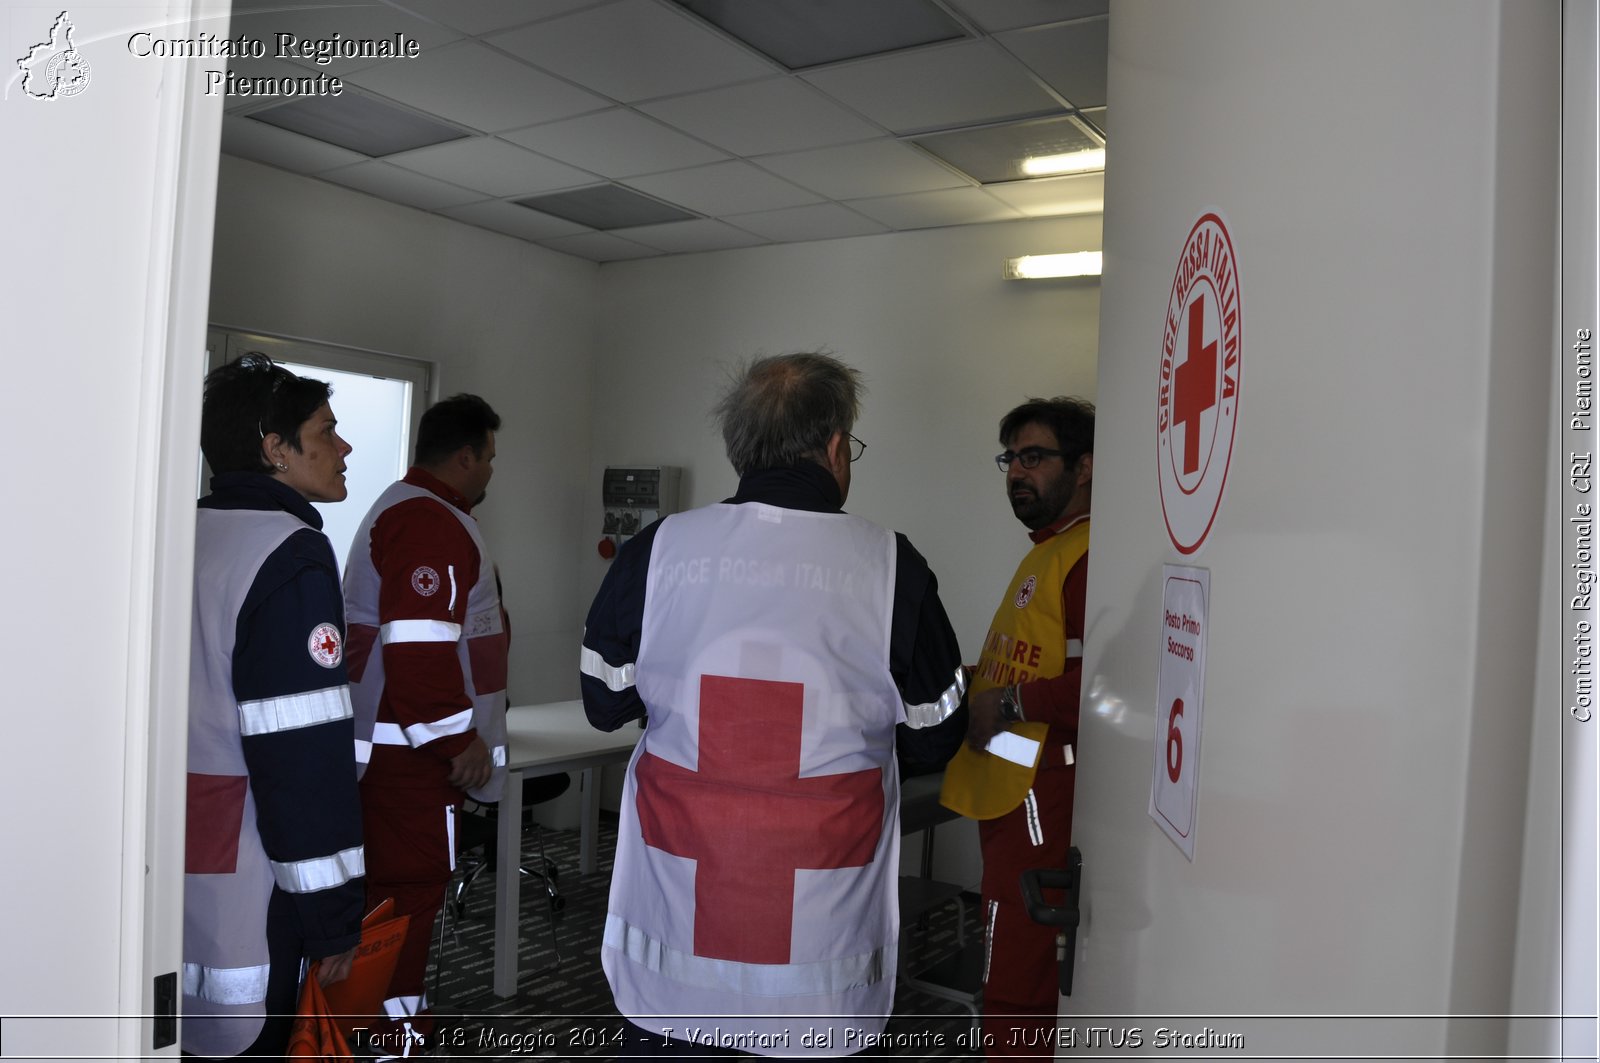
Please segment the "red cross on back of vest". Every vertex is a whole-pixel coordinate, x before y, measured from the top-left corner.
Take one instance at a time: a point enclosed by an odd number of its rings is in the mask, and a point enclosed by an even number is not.
[[[794,911],[796,870],[863,867],[872,860],[882,831],[883,797],[881,769],[799,778],[804,689],[801,684],[706,675],[701,677],[697,772],[646,752],[636,767],[637,805],[644,842],[649,846],[696,861],[694,954],[739,962],[780,964],[789,962]]]

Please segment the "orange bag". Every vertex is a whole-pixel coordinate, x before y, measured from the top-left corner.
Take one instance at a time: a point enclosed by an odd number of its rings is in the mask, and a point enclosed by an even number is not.
[[[285,1055],[290,1059],[325,1061],[347,1061],[354,1057],[345,1035],[331,1013],[322,987],[317,976],[320,968],[320,961],[310,965],[298,1004],[297,1013]]]
[[[383,1013],[383,1003],[408,929],[409,915],[391,916],[393,898],[385,898],[363,920],[360,944],[349,975],[339,982],[321,988],[329,1011],[346,1038],[353,1037],[355,1028],[366,1026]]]

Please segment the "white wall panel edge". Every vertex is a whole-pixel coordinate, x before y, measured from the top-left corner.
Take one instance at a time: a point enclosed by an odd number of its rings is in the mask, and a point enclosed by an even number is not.
[[[123,903],[119,1047],[123,1056],[177,1056],[177,1046],[153,1049],[154,977],[181,970],[188,668],[193,554],[193,497],[199,437],[198,382],[203,373],[222,98],[204,95],[204,70],[197,64],[172,60],[162,70],[155,201],[152,219],[136,453],[137,507],[130,537],[132,583],[124,818]],[[176,0],[168,5],[167,25],[225,34],[229,0]]]
[[[1449,1011],[1453,1016],[1446,1049],[1452,1056],[1506,1051],[1507,1020],[1466,1018],[1510,1012],[1528,786],[1528,761],[1535,722],[1540,597],[1550,571],[1542,566],[1548,477],[1528,474],[1545,466],[1544,438],[1526,429],[1560,415],[1550,407],[1551,296],[1555,283],[1560,91],[1558,66],[1548,61],[1560,48],[1559,2],[1496,4],[1489,148],[1493,180],[1485,210],[1493,241],[1484,279],[1483,323],[1489,339],[1484,411],[1482,513],[1469,752],[1462,806],[1462,845]]]

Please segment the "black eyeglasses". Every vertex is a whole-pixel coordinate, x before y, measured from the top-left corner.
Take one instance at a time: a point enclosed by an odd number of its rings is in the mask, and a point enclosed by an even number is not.
[[[851,454],[850,461],[853,463],[861,458],[866,448],[866,444],[852,434],[849,435]]]
[[[1001,472],[1007,472],[1013,461],[1017,462],[1025,469],[1034,469],[1047,457],[1064,457],[1064,451],[1038,447],[1027,447],[1020,451],[1007,450],[996,456],[994,460]]]

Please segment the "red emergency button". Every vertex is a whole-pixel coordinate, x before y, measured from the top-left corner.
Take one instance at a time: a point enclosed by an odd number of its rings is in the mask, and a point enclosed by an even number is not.
[[[597,549],[599,554],[602,559],[609,560],[613,559],[617,552],[617,548],[616,544],[612,538],[608,536],[601,539],[597,545]]]

